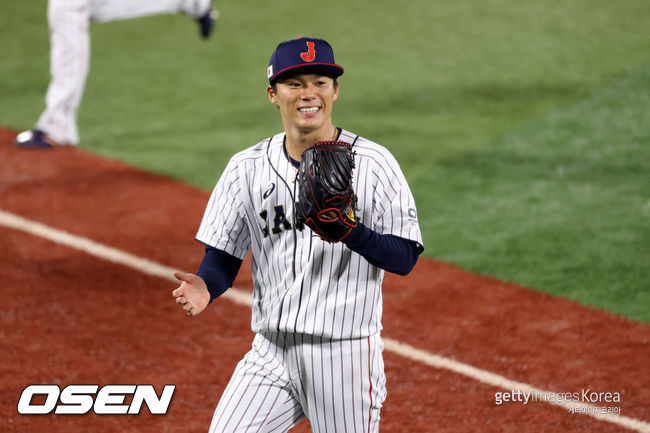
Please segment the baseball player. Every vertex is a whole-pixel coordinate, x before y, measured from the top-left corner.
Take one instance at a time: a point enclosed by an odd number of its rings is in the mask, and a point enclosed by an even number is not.
[[[233,156],[211,195],[196,237],[207,249],[197,274],[174,273],[181,283],[171,294],[189,315],[196,315],[231,285],[245,256],[251,249],[253,282],[252,327],[256,335],[251,348],[238,365],[217,406],[209,432],[285,432],[306,416],[314,432],[378,432],[381,407],[386,395],[381,337],[382,294],[381,289],[384,271],[406,275],[411,271],[423,249],[414,200],[400,167],[386,148],[332,124],[331,113],[339,94],[338,78],[344,69],[335,63],[332,48],[324,39],[302,37],[280,43],[271,57],[267,72],[269,83],[267,90],[270,102],[278,108],[285,130]],[[297,183],[302,154],[320,142],[337,143],[352,150],[354,170],[352,184],[357,200],[346,218],[348,228],[341,233],[342,238],[326,241],[296,215],[296,200],[303,185]]]
[[[48,148],[57,145],[77,145],[79,140],[76,118],[77,112],[82,96],[89,67],[90,57],[90,44],[89,25],[91,19],[100,22],[119,20],[158,14],[183,12],[197,20],[202,37],[207,38],[211,33],[215,19],[218,15],[217,11],[212,9],[212,0],[48,0],[48,22],[50,30],[50,67],[51,79],[46,96],[46,108],[33,129],[23,132],[17,136],[14,144],[19,147]]]

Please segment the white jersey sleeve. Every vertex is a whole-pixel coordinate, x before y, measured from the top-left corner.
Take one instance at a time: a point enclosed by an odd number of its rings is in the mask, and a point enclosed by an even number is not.
[[[205,244],[224,251],[243,260],[250,248],[251,241],[249,227],[246,222],[244,208],[240,198],[242,189],[236,161],[233,157],[228,164],[212,193],[196,236],[197,240]]]
[[[360,138],[355,146],[362,161],[357,172],[359,176],[364,176],[363,168],[372,171],[372,181],[367,183],[366,189],[371,184],[372,191],[364,190],[365,194],[371,193],[373,210],[369,225],[374,230],[383,234],[390,234],[414,241],[422,247],[422,239],[417,217],[417,212],[414,198],[411,192],[405,177],[397,161],[389,151],[382,146],[364,139]],[[369,161],[368,165],[364,164],[364,159]],[[370,204],[365,199],[366,205]]]

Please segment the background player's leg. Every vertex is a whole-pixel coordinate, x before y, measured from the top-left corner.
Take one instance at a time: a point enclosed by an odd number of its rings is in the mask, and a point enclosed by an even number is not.
[[[89,67],[90,51],[90,37],[88,32],[89,18],[89,11],[88,0],[49,0],[48,5],[48,22],[50,30],[50,68],[51,78],[46,96],[46,108],[36,124],[36,128],[42,130],[54,140],[61,144],[77,144],[79,140],[76,119],[77,112],[83,92]]]
[[[216,408],[209,431],[211,433],[242,432],[286,432],[304,418],[302,409],[292,390],[288,375],[281,362],[283,354],[276,335],[268,339],[258,334],[255,338],[252,348],[238,365]]]
[[[302,382],[299,397],[305,413],[309,419],[313,433],[323,433],[336,431],[357,432],[378,432],[381,406],[386,397],[383,358],[383,343],[378,335],[359,339],[345,340],[331,340],[308,336],[298,335],[295,354],[295,363],[299,365]]]
[[[197,18],[207,13],[210,9],[212,4],[210,0],[142,0],[134,2],[133,0],[91,0],[92,9],[91,16],[93,20],[100,21],[107,21],[128,19],[158,14],[184,13],[192,17]]]

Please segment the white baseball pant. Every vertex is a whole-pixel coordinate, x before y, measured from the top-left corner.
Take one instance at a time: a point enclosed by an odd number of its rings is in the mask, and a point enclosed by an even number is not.
[[[379,431],[380,409],[386,396],[384,368],[382,355],[383,345],[379,335],[349,340],[333,340],[302,334],[256,334],[251,349],[239,363],[216,408],[210,428],[210,433],[251,432],[286,432],[306,416],[314,433],[322,433],[339,431],[365,433]]]
[[[120,20],[148,15],[183,12],[190,16],[198,18],[209,10],[211,4],[210,0],[48,0],[48,21],[50,32],[50,71],[51,77],[46,96],[46,108],[36,124],[36,128],[45,131],[52,139],[61,144],[78,144],[79,139],[76,121],[77,111],[82,97],[90,62],[90,44],[89,25],[90,19],[101,21]]]

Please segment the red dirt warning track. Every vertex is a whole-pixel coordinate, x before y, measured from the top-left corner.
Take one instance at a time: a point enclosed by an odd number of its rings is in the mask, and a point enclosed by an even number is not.
[[[198,317],[187,318],[169,295],[175,284],[0,225],[0,272],[3,300],[0,318],[0,432],[140,432],[145,431],[206,432],[217,402],[235,366],[251,344],[250,309],[221,298]],[[545,390],[574,393],[583,390],[623,393],[620,406],[622,415],[650,423],[650,368],[650,326],[497,280],[471,274],[444,263],[421,258],[413,273],[405,278],[387,275],[384,287],[384,336]],[[19,150],[10,145],[15,133],[0,129],[0,209],[172,267],[195,271],[202,257],[202,247],[192,239],[210,193],[75,149]],[[382,432],[616,432],[631,431],[617,425],[544,403],[494,403],[495,388],[450,371],[434,368],[391,352],[385,352],[388,395],[382,414]],[[168,415],[154,416],[147,413],[137,416],[60,415],[22,416],[15,409],[21,392],[28,384],[83,384],[152,383],[159,392],[164,384],[177,384]],[[250,289],[250,264],[245,262],[235,286]],[[306,421],[293,431],[309,432]]]

